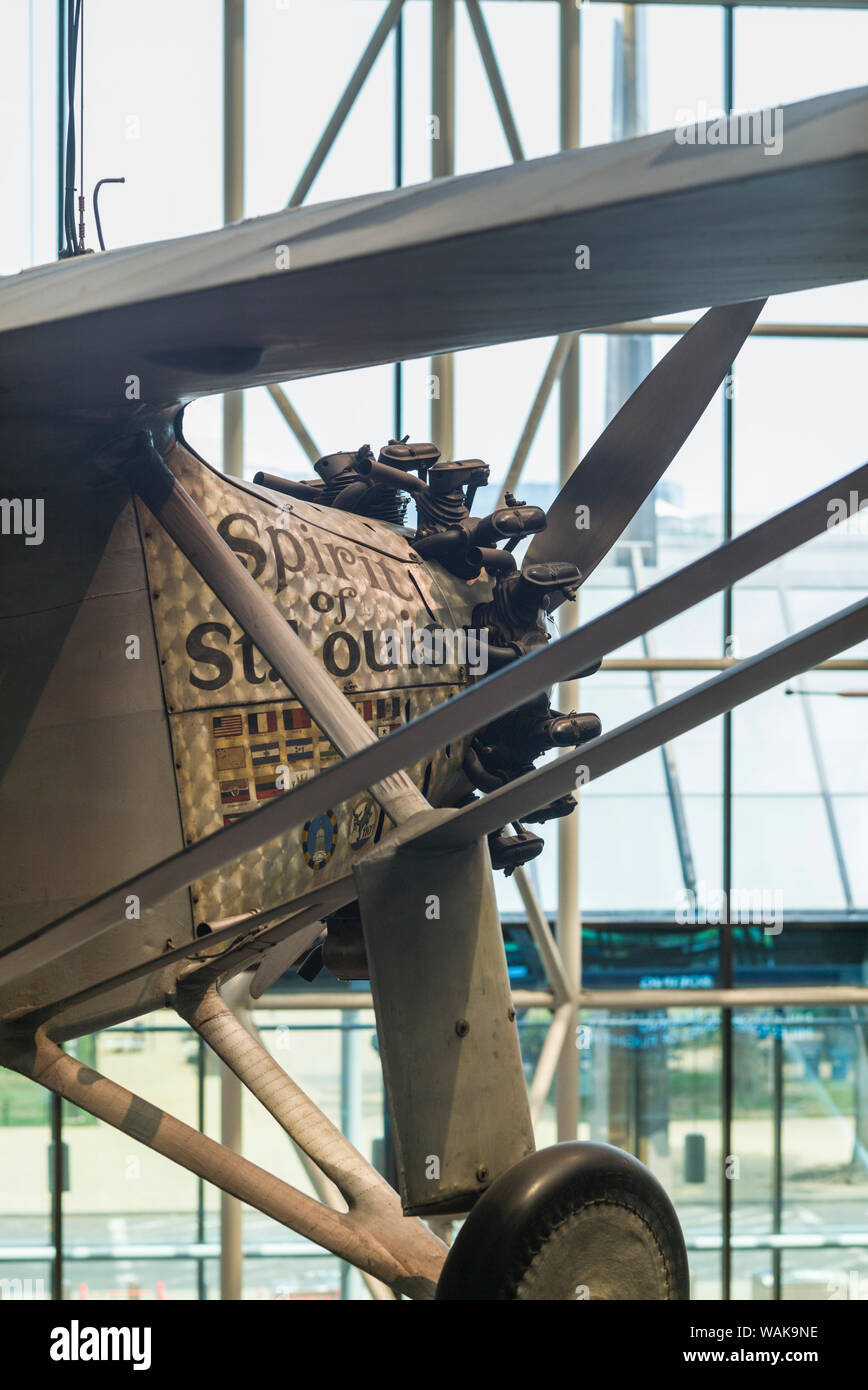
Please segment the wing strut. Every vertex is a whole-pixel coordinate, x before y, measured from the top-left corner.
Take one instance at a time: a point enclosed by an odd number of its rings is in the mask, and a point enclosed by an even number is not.
[[[454,813],[448,821],[422,835],[422,845],[445,850],[461,846],[535,810],[785,681],[795,675],[868,638],[868,599],[864,599],[750,658],[574,751],[505,785]]]
[[[606,614],[506,668],[377,743],[358,752],[254,812],[168,858],[0,951],[0,984],[36,968],[125,921],[125,898],[134,892],[149,909],[176,890],[261,846],[330,805],[338,804],[397,770],[426,756],[446,742],[460,738],[618,648],[764,566],[829,527],[829,501],[868,489],[868,463],[633,597]],[[618,730],[554,765],[590,762],[591,749],[609,748]],[[467,810],[474,812],[522,784],[515,781]],[[660,743],[720,711],[715,710],[662,735]],[[450,812],[427,811],[428,825],[439,825]],[[722,687],[734,705],[749,695],[736,697],[739,687],[735,684]],[[531,810],[530,802],[517,816],[500,809],[498,826]],[[793,672],[815,665],[815,657],[808,655]],[[542,805],[553,798],[550,788],[533,805]],[[644,718],[655,721],[668,706],[664,706]],[[726,674],[735,677],[750,663],[743,663]],[[786,673],[775,675],[768,685],[787,678]],[[622,761],[647,750],[639,746]]]

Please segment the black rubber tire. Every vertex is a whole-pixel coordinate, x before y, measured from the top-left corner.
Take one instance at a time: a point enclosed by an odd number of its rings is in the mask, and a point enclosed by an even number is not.
[[[530,1155],[496,1180],[475,1204],[449,1251],[436,1291],[437,1300],[542,1300],[546,1301],[685,1300],[689,1298],[688,1262],[682,1232],[670,1199],[653,1174],[632,1155],[603,1143],[574,1142],[553,1146]]]

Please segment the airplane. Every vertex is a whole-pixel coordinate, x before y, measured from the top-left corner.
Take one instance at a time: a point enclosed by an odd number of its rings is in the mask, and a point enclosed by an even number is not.
[[[552,709],[552,686],[595,670],[606,655],[828,529],[830,501],[867,493],[865,464],[572,631],[554,637],[551,620],[611,550],[707,408],[769,296],[868,277],[868,87],[784,107],[781,153],[661,133],[428,184],[285,211],[181,239],[68,258],[0,280],[0,491],[3,497],[0,764],[4,869],[0,915],[0,1061],[361,1269],[378,1297],[429,1300],[686,1300],[690,1289],[683,1236],[670,1197],[633,1156],[594,1142],[535,1149],[493,881],[540,851],[532,826],[570,812],[586,784],[868,637],[867,598],[605,734],[596,715]],[[511,496],[485,516],[470,510],[489,473],[482,460],[441,459],[435,440],[335,449],[304,482],[264,473],[254,483],[220,474],[184,439],[184,407],[202,395],[708,307],[609,423],[545,513]],[[239,1018],[234,991],[253,974],[253,998],[285,970],[322,959],[340,979],[370,978],[397,1164],[397,1193],[310,1100]],[[170,1005],[276,1118],[317,1174],[325,1200],[310,1197],[75,1059],[63,1043]],[[449,1249],[428,1225],[444,1214],[465,1218]]]

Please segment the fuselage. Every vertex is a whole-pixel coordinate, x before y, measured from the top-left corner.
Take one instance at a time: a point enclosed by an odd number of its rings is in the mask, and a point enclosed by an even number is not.
[[[320,771],[340,756],[140,501],[129,496],[118,507],[84,597],[52,653],[36,704],[0,785],[0,813],[7,864],[0,893],[0,933],[8,944],[223,826]],[[166,458],[177,477],[336,683],[379,737],[456,694],[475,677],[461,638],[475,604],[488,595],[487,582],[467,584],[415,554],[401,529],[268,491],[215,472],[177,441]],[[346,805],[325,807],[311,821],[158,904],[131,903],[123,926],[0,990],[0,1020],[60,1002],[140,962],[154,961],[152,975],[65,1010],[61,1032],[84,1033],[161,1005],[192,962],[157,966],[165,951],[196,941],[199,958],[209,950],[202,934],[246,913],[291,903],[350,873],[354,858],[389,827],[375,801],[364,789]],[[464,745],[444,748],[408,772],[433,805],[449,805],[469,788],[462,774]],[[85,490],[68,498],[63,524],[70,529],[93,512],[93,497]],[[32,610],[11,615],[21,631],[40,622],[39,555],[34,556]],[[436,636],[427,661],[415,637],[424,630]]]

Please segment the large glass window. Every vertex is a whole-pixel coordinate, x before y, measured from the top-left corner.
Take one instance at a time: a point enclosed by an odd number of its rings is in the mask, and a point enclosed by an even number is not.
[[[865,646],[632,763],[581,794],[578,894],[583,922],[583,987],[589,991],[864,985],[868,955],[868,775]],[[629,1148],[651,1167],[672,1195],[689,1244],[693,1298],[864,1298],[868,1289],[868,1010],[825,1004],[720,1008],[717,1001],[604,1007],[598,994],[579,1019],[579,1135]],[[860,283],[775,298],[761,318],[780,332],[749,339],[732,374],[630,529],[580,591],[579,618],[584,622],[863,461],[868,287]],[[108,1128],[5,1069],[0,1072],[0,1287],[3,1296],[50,1297],[57,1230],[64,1298],[219,1298],[220,1200],[214,1189]],[[866,11],[598,3],[581,6],[581,133],[586,146],[662,129],[722,107],[776,106],[865,82]],[[215,0],[153,1],[137,23],[113,0],[88,0],[85,192],[101,177],[125,175],[126,185],[107,189],[102,210],[107,246],[118,247],[215,228],[222,219],[222,39]],[[858,517],[616,653],[579,693],[610,729],[864,595],[868,573],[865,526]],[[382,0],[247,0],[244,214],[264,214],[287,204],[383,12]],[[55,257],[57,213],[57,7],[5,0],[0,78],[7,197],[0,232],[0,269],[5,275]],[[432,170],[431,5],[412,0],[375,62],[307,196],[316,202],[429,179]],[[381,1072],[372,1011],[269,1008],[267,998],[253,1016],[267,1047],[372,1162],[391,1172]],[[219,1139],[221,1071],[186,1027],[168,1012],[69,1045],[86,1062]],[[288,384],[292,402],[320,454],[405,432],[423,440],[432,428],[428,360]],[[494,503],[554,344],[539,340],[456,355],[454,454],[489,462]],[[558,5],[489,2],[482,6],[524,150],[531,159],[559,149]],[[244,1298],[364,1298],[361,1276],[257,1212],[244,1209]],[[650,332],[588,332],[580,338],[580,447],[585,451],[680,330],[660,321]],[[506,164],[510,155],[465,7],[457,6],[455,172]],[[264,390],[245,392],[244,470],[308,475],[311,461]],[[310,1193],[314,1190],[294,1148],[260,1107],[245,1096],[241,1126],[245,1155]],[[547,981],[514,879],[498,884],[513,988],[543,990]],[[552,392],[517,487],[522,498],[547,508],[558,490],[558,390]],[[527,875],[547,918],[558,918],[558,837],[552,825]],[[217,398],[190,406],[186,432],[209,462],[222,457],[222,405]],[[518,1010],[525,1072],[531,1084],[552,1014],[537,1004]],[[52,1208],[51,1144],[60,1135],[67,1175],[59,1213]],[[747,903],[747,916],[722,926],[705,909],[720,895]],[[559,1137],[554,1085],[539,1116],[538,1143]]]

